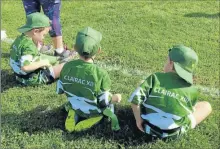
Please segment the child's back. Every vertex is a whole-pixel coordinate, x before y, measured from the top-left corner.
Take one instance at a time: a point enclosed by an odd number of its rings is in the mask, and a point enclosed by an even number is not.
[[[196,89],[181,78],[177,74],[172,72],[166,73],[156,73],[151,75],[139,88],[140,92],[144,93],[149,92],[149,95],[143,95],[147,97],[143,102],[142,113],[141,117],[145,120],[147,125],[149,123],[163,130],[170,130],[175,128],[179,128],[184,126],[184,129],[188,129],[189,125],[191,125],[191,121],[187,118],[192,116],[193,108],[197,100],[198,93]],[[132,103],[136,102],[136,103],[140,102],[137,97],[135,102],[134,96],[139,94],[134,94],[131,97]],[[151,86],[150,90],[146,90],[150,88]]]
[[[170,49],[168,59],[166,64],[164,68],[165,73],[155,73],[151,75],[134,91],[129,100],[132,104],[132,107],[136,121],[137,127],[142,131],[153,136],[160,138],[176,137],[184,133],[191,128],[193,128],[199,123],[206,117],[210,114],[211,110],[211,105],[207,102],[198,102],[197,104],[198,93],[197,89],[193,85],[193,78],[192,73],[194,69],[198,62],[198,58],[195,52],[191,49],[187,47],[183,46],[175,46],[174,48]]]
[[[57,84],[57,91],[59,94],[66,93],[68,99],[70,104],[69,108],[67,108],[68,116],[66,120],[65,125],[66,129],[70,132],[79,130],[83,130],[91,127],[100,121],[104,115],[111,118],[112,122],[112,130],[119,130],[118,120],[114,112],[113,106],[112,102],[120,102],[121,96],[117,94],[112,96],[110,92],[111,84],[110,77],[106,71],[98,67],[93,63],[96,54],[100,52],[101,48],[100,43],[102,37],[101,33],[89,27],[88,27],[77,33],[75,48],[80,56],[80,60],[71,61],[65,64],[61,72],[60,79]]]
[[[100,109],[102,104],[104,108],[107,104],[108,104],[110,96],[110,94],[109,89],[110,91],[111,84],[109,76],[105,70],[101,69],[92,63],[86,62],[80,59],[79,60],[75,60],[67,63],[68,64],[65,64],[61,72],[59,82],[63,87],[63,89],[68,96],[69,94],[69,100],[71,103],[73,107],[79,115],[84,116],[88,113],[87,117],[92,115],[93,114],[97,114],[102,113]],[[98,103],[97,99],[97,95],[102,95],[104,100],[101,101],[101,103]],[[100,106],[100,108],[97,107]]]

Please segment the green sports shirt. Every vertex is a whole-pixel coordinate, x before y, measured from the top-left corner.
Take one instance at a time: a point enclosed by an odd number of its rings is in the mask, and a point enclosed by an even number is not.
[[[39,61],[41,59],[48,59],[52,65],[56,63],[58,58],[51,56],[44,55],[39,53],[39,51],[37,47],[30,37],[24,34],[20,34],[22,35],[18,36],[11,46],[10,57],[10,65],[16,75],[16,80],[26,85],[34,85],[39,84],[46,83],[49,81],[47,76],[44,74],[42,69],[38,69],[32,72],[28,72],[28,73],[21,70],[21,67],[31,64],[33,62]],[[21,77],[24,76],[26,77]]]
[[[181,78],[175,73],[170,72],[168,73],[156,73],[149,76],[132,94],[129,100],[133,104],[141,106],[141,117],[146,121],[153,125],[158,127],[163,130],[170,130],[176,128],[181,127],[182,131],[186,131],[190,128],[194,127],[193,117],[192,114],[194,110],[193,108],[195,105],[198,97],[198,93],[197,89],[193,86],[189,84]]]
[[[68,99],[76,113],[84,117],[89,117],[93,115],[98,115],[102,113],[102,109],[108,106],[111,98],[110,88],[111,84],[111,81],[107,71],[104,70],[95,65],[96,64],[86,62],[80,59],[78,60],[74,60],[67,63],[63,67],[61,72],[60,77],[57,83],[57,93],[60,94],[64,93],[66,94]]]
[[[29,65],[32,61],[36,61],[39,60],[39,54],[38,50],[36,46],[32,40],[32,39],[23,34],[19,36],[18,36],[14,42],[11,46],[10,57],[10,65],[14,71],[16,73],[22,75],[26,75],[27,73],[21,70],[21,67],[27,65]]]

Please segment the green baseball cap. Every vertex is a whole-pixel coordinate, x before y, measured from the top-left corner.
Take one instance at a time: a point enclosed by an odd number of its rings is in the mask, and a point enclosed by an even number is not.
[[[76,51],[80,54],[78,55],[84,56],[91,57],[95,55],[98,51],[99,47],[101,46],[100,43],[102,39],[102,34],[99,32],[90,27],[87,27],[80,31],[79,31],[76,37],[76,41],[75,45]]]
[[[49,18],[45,15],[41,13],[37,12],[27,15],[26,22],[27,23],[23,26],[19,28],[18,29],[19,32],[24,33],[31,30],[35,28],[48,27],[50,26],[50,22]]]
[[[188,82],[188,83],[193,84],[193,72],[195,68],[198,63],[198,57],[194,50],[193,50],[190,48],[183,45],[177,45],[172,47],[169,51],[169,56],[170,60],[174,62],[174,66],[175,70],[179,76]]]

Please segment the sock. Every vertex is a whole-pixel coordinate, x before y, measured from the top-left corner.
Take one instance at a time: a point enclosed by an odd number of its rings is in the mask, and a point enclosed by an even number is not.
[[[64,48],[58,48],[54,50],[59,54],[61,54],[64,50]]]

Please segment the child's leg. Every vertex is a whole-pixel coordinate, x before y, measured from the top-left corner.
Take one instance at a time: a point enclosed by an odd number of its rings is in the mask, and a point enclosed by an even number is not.
[[[102,120],[103,116],[101,115],[99,116],[98,116],[90,118],[83,120],[78,123],[77,124],[75,127],[75,131],[82,131],[90,128],[97,124]]]
[[[45,60],[45,59],[49,60],[50,64],[53,65],[59,64],[59,57],[49,55],[43,54],[41,52],[40,57],[40,59]]]
[[[73,109],[69,109],[67,117],[65,123],[65,129],[70,132],[73,132],[75,130],[75,126],[78,121],[79,121],[79,117],[75,112]]]
[[[196,125],[197,125],[201,122],[212,112],[212,108],[209,102],[203,101],[201,102],[197,102],[195,106],[195,112],[193,112],[193,117],[194,117],[196,121]]]
[[[60,64],[56,65],[51,68],[50,67],[51,76],[55,79],[59,78],[60,74],[61,71],[65,63]]]

